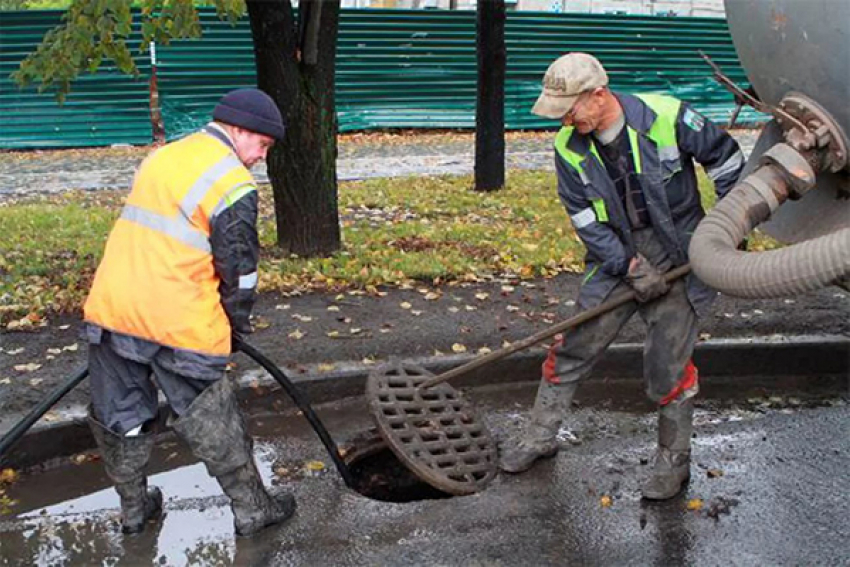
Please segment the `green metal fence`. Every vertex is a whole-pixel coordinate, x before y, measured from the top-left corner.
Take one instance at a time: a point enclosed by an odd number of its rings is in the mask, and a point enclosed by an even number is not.
[[[0,148],[31,148],[101,146],[115,144],[149,144],[152,138],[149,104],[148,74],[150,68],[148,54],[138,54],[139,37],[129,42],[142,76],[136,78],[123,74],[112,65],[103,65],[95,75],[83,75],[75,83],[64,104],[59,106],[51,93],[39,94],[36,88],[19,89],[8,76],[18,68],[27,54],[33,51],[47,31],[59,24],[62,12],[52,11],[29,11],[25,12],[0,12]]]
[[[735,81],[745,82],[726,24],[720,19],[511,12],[506,23],[508,62],[506,86],[506,126],[511,129],[554,127],[553,123],[528,113],[539,92],[541,78],[548,64],[564,52],[580,50],[594,53],[608,68],[613,88],[631,92],[667,92],[689,101],[710,117],[725,123],[732,109],[732,97],[715,83],[697,51],[707,52]],[[337,57],[336,94],[340,131],[386,128],[474,128],[476,65],[474,12],[371,10],[342,10]],[[148,121],[147,77],[151,66],[139,60],[143,80],[124,78],[109,69],[78,84],[69,100],[77,110],[57,107],[50,97],[8,92],[8,74],[47,29],[44,22],[57,13],[15,13],[20,38],[7,47],[7,16],[0,21],[2,44],[0,109],[3,113],[0,147],[93,145],[119,142],[146,143],[152,138]],[[170,140],[194,129],[207,120],[218,97],[232,88],[255,85],[254,58],[248,22],[244,18],[234,26],[219,19],[211,9],[201,11],[202,39],[176,41],[157,49],[158,86],[167,136]],[[15,124],[15,135],[7,135],[6,123]],[[754,121],[754,114],[743,113],[742,120]]]

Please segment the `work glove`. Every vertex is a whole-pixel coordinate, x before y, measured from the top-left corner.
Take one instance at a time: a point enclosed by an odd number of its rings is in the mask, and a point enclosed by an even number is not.
[[[249,335],[253,333],[253,327],[249,321],[245,321],[244,323],[237,326],[233,326],[231,329],[231,352],[235,352],[238,350],[239,344],[242,341]]]
[[[669,285],[664,279],[662,274],[645,258],[639,254],[636,257],[636,262],[631,262],[626,279],[627,283],[631,286],[639,303],[645,303],[665,294],[669,290]]]

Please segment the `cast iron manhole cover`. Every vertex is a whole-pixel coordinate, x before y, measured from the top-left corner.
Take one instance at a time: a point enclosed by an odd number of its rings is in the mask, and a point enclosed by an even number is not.
[[[497,455],[495,445],[488,432],[475,415],[471,407],[455,389],[445,383],[423,390],[416,389],[418,385],[433,377],[432,373],[420,367],[400,362],[391,362],[371,372],[367,384],[367,395],[371,412],[377,423],[379,432],[400,461],[423,480],[434,487],[454,495],[464,495],[481,491],[496,475]]]

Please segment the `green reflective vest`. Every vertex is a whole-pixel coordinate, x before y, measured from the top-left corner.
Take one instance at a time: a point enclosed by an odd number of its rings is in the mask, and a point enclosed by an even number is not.
[[[681,169],[676,132],[676,124],[681,103],[678,99],[662,95],[642,94],[636,96],[655,112],[656,118],[646,136],[656,145],[660,162],[673,164],[668,170],[675,172]],[[583,183],[588,184],[589,180],[583,163],[588,156],[571,150],[568,146],[575,129],[571,126],[562,128],[556,137],[555,144],[556,150],[571,167],[577,172]],[[642,159],[638,141],[638,133],[630,126],[626,124],[636,174],[642,174]],[[603,199],[591,200],[598,222],[608,222],[608,215]],[[591,140],[590,153],[600,166],[605,168],[595,145]]]

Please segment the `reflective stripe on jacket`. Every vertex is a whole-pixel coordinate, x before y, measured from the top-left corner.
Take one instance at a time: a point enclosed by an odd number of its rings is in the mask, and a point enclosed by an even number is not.
[[[645,198],[652,227],[674,266],[686,264],[689,240],[703,214],[693,160],[702,164],[713,181],[718,198],[726,194],[737,180],[745,161],[736,141],[721,129],[695,112],[685,103],[671,97],[659,95],[630,95],[615,93],[623,111],[636,174]],[[582,135],[570,127],[563,127],[558,134],[555,143],[559,195],[579,236],[587,248],[585,279],[579,297],[579,305],[587,309],[601,303],[627,272],[629,261],[635,254],[630,225],[614,183],[608,174],[590,135]],[[703,311],[717,295],[694,276],[688,276],[688,296],[697,313]]]
[[[256,190],[252,176],[227,144],[207,133],[196,133],[162,148],[150,155],[140,166],[124,208],[109,237],[103,257],[84,308],[86,321],[112,331],[147,340],[166,346],[214,356],[227,356],[230,352],[231,326],[219,293],[220,280],[215,268],[210,240],[211,224],[236,201]]]

